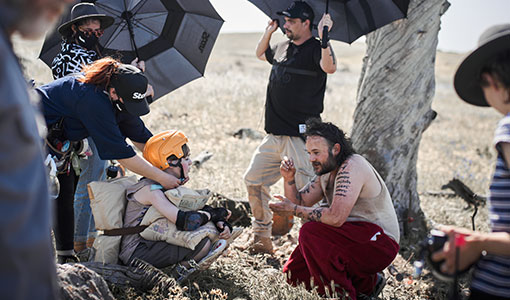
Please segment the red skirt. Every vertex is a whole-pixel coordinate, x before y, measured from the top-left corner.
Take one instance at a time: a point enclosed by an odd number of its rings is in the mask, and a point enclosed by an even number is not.
[[[289,283],[293,285],[304,283],[307,289],[318,288],[319,294],[324,295],[327,287],[330,292],[334,289],[338,295],[348,295],[351,299],[355,299],[358,293],[370,294],[375,286],[378,272],[384,270],[395,258],[399,249],[399,244],[386,235],[380,227],[372,223],[366,222],[346,222],[340,227],[335,227],[318,222],[306,222],[301,228],[299,235],[299,243],[284,266],[282,271],[287,274]]]

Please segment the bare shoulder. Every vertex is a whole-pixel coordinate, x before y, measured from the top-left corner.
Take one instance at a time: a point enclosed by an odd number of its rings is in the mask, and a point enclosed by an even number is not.
[[[341,166],[340,168],[341,170],[350,171],[354,171],[357,173],[364,173],[368,171],[371,169],[368,161],[362,156],[358,154],[354,154],[349,157],[346,160]]]

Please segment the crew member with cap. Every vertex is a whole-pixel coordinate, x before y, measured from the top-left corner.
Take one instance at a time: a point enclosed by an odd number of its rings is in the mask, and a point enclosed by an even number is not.
[[[497,152],[497,158],[489,194],[491,233],[473,231],[463,228],[448,226],[440,227],[449,237],[442,250],[433,254],[432,259],[436,261],[445,261],[441,263],[441,271],[450,274],[454,274],[458,271],[467,269],[470,265],[475,264],[470,287],[471,293],[469,300],[510,299],[510,24],[502,24],[488,28],[479,38],[478,48],[468,55],[457,69],[454,80],[455,89],[460,98],[470,104],[483,107],[491,106],[504,116],[500,121],[495,132],[493,143]]]
[[[297,168],[296,181],[298,188],[303,187],[313,175],[312,167],[307,158],[304,141],[302,136],[307,118],[319,117],[322,112],[327,73],[331,74],[336,71],[336,59],[330,44],[323,49],[319,40],[313,37],[312,32],[314,13],[311,7],[304,1],[295,1],[285,10],[278,13],[285,18],[284,30],[288,40],[270,47],[271,36],[278,28],[278,20],[270,21],[256,49],[256,57],[272,64],[272,68],[267,89],[265,109],[265,130],[267,134],[256,150],[244,175],[244,180],[247,187],[249,201],[254,218],[252,223],[254,238],[249,247],[250,251],[256,253],[261,252],[272,253],[272,243],[270,237],[272,229],[272,213],[268,205],[270,198],[270,186],[276,183],[281,177],[279,170],[280,162],[284,156],[293,157]],[[325,25],[331,30],[333,24],[329,14],[324,14],[318,26],[320,39]]]
[[[146,97],[153,94],[152,88],[148,83],[147,79],[139,69],[133,66],[123,64],[116,60],[108,57],[96,61],[83,69],[83,76],[79,77],[70,76],[59,79],[36,89],[42,97],[44,115],[49,132],[46,142],[50,152],[60,158],[59,169],[60,194],[57,199],[56,223],[54,228],[58,262],[63,263],[76,260],[73,249],[73,237],[74,225],[73,202],[75,177],[71,162],[76,156],[87,154],[83,146],[90,135],[96,145],[99,156],[104,160],[115,159],[122,165],[133,172],[156,181],[166,188],[173,188],[185,182],[151,165],[135,153],[134,149],[126,143],[125,138],[129,138],[138,149],[143,150],[145,143],[152,135],[139,116],[147,114],[149,109]],[[130,114],[119,114],[119,111],[126,111]]]

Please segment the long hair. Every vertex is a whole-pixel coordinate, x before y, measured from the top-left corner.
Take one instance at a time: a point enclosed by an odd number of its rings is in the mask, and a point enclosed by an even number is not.
[[[306,121],[306,128],[305,137],[314,136],[320,136],[326,139],[328,143],[329,152],[332,153],[332,147],[337,143],[341,146],[340,153],[335,157],[338,167],[348,158],[352,155],[356,153],[352,145],[350,138],[347,137],[344,132],[335,125],[329,122],[323,122],[317,118],[311,118]]]
[[[81,69],[85,76],[79,78],[78,81],[95,85],[105,90],[110,84],[111,77],[116,73],[118,68],[121,63],[117,60],[110,57],[106,57],[101,59],[97,60],[91,64],[85,66]]]

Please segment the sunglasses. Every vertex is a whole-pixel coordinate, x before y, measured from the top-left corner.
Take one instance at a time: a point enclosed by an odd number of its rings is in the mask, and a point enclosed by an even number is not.
[[[102,29],[96,29],[94,30],[89,28],[85,28],[85,29],[80,28],[78,29],[86,35],[84,36],[91,37],[93,35],[94,35],[99,38],[100,37],[104,34],[104,30]]]

